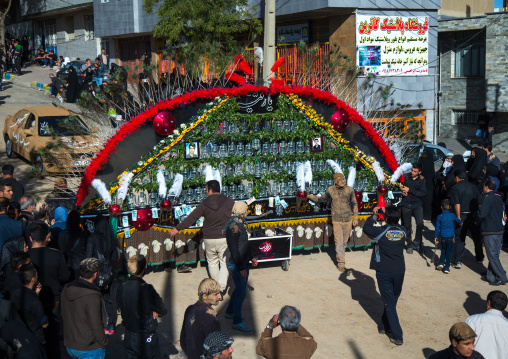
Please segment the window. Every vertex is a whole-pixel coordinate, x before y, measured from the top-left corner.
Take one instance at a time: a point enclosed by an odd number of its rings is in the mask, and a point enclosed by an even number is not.
[[[455,67],[455,77],[481,77],[485,76],[485,31],[478,32],[462,31],[456,33]]]
[[[49,21],[45,23],[45,28],[44,26],[45,32],[45,45],[47,52],[49,47],[50,50],[51,48],[56,46],[57,44],[57,39],[56,24],[54,20],[53,21]]]
[[[85,41],[93,40],[95,38],[94,35],[94,20],[93,15],[86,15],[84,16],[85,20]]]
[[[480,116],[481,112],[482,111],[473,111],[457,110],[453,110],[453,123],[456,125],[476,125],[478,117]]]

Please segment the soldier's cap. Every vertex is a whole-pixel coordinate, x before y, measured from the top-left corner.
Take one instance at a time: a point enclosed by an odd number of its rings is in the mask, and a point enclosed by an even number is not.
[[[450,340],[455,339],[457,342],[464,341],[477,336],[476,334],[471,327],[467,324],[463,322],[459,322],[454,324],[451,328],[449,332],[449,336]]]

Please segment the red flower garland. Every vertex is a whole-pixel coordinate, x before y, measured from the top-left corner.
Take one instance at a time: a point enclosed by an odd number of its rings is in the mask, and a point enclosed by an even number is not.
[[[77,193],[77,205],[81,205],[85,198],[89,192],[89,186],[99,170],[109,159],[111,153],[114,152],[118,143],[124,140],[128,135],[133,133],[148,121],[152,121],[159,112],[171,110],[179,107],[180,105],[202,100],[212,100],[219,96],[227,96],[232,97],[245,96],[253,92],[257,92],[272,95],[279,93],[286,94],[293,94],[305,97],[309,97],[328,104],[334,104],[338,109],[342,109],[348,113],[350,120],[358,124],[364,129],[365,133],[376,146],[387,163],[391,171],[395,171],[398,165],[395,157],[385,142],[379,135],[372,125],[367,121],[352,108],[343,101],[338,99],[331,93],[316,89],[307,87],[291,87],[279,85],[272,85],[270,88],[251,85],[245,85],[240,87],[227,89],[223,88],[205,89],[191,92],[184,94],[172,99],[167,99],[162,101],[138,115],[119,129],[116,134],[107,140],[104,145],[104,149],[99,152],[86,169]]]

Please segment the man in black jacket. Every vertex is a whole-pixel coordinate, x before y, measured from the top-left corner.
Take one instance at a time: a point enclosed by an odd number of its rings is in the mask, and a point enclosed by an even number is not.
[[[489,262],[486,274],[482,279],[488,281],[490,285],[498,286],[506,284],[508,280],[504,269],[500,261],[499,257],[503,241],[504,226],[502,222],[503,221],[504,205],[500,195],[495,192],[496,184],[494,181],[489,179],[485,184],[483,189],[484,197],[478,215],[478,220],[481,224],[482,237],[485,245],[485,249]]]
[[[157,331],[158,324],[157,317],[166,315],[167,311],[161,298],[152,285],[148,284],[142,279],[146,272],[146,258],[142,255],[132,255],[128,261],[128,271],[130,275],[129,279],[118,289],[117,296],[117,302],[120,309],[125,330],[124,346],[125,350],[125,359],[160,359],[160,354],[159,339]]]
[[[406,229],[398,224],[400,217],[399,212],[395,206],[391,206],[386,209],[384,214],[387,224],[383,226],[376,226],[379,207],[374,208],[373,215],[366,220],[363,230],[366,235],[371,238],[375,246],[371,256],[370,269],[376,270],[376,276],[380,293],[384,306],[384,311],[381,323],[378,330],[381,335],[391,330],[393,333],[393,338],[389,338],[391,342],[397,345],[403,345],[403,332],[399,322],[396,307],[398,299],[401,293],[405,274],[404,247],[405,238],[407,237]]]
[[[239,201],[234,204],[231,217],[224,228],[223,233],[225,233],[229,250],[231,255],[228,265],[228,269],[232,272],[232,276],[236,287],[231,295],[230,301],[226,310],[226,319],[233,319],[233,329],[248,333],[252,330],[244,324],[241,312],[242,305],[246,297],[249,272],[249,261],[252,259],[253,266],[257,266],[257,260],[251,256],[248,241],[248,234],[245,226],[248,209],[248,205],[244,202]]]
[[[87,258],[81,262],[80,269],[80,278],[66,285],[62,293],[62,318],[64,326],[64,345],[72,359],[76,359],[85,357],[89,358],[104,359],[108,340],[104,331],[106,324],[107,318],[104,307],[104,301],[100,290],[94,283],[97,277],[101,264],[99,260],[95,258]]]
[[[474,345],[476,334],[471,328],[470,326],[465,323],[459,322],[452,326],[449,332],[449,337],[451,344],[448,348],[435,353],[428,358],[431,359],[460,359],[464,358],[477,359],[485,359],[482,355],[474,350]]]
[[[453,213],[462,220],[463,226],[456,226],[455,237],[454,254],[452,264],[453,267],[459,269],[462,267],[462,261],[464,256],[464,252],[466,236],[469,231],[474,243],[476,259],[478,262],[482,262],[484,258],[483,250],[481,240],[481,234],[479,226],[474,222],[481,202],[481,195],[477,187],[473,184],[467,181],[467,173],[463,170],[459,169],[454,172],[454,174],[456,184],[451,188],[450,193],[451,201],[453,205]]]
[[[406,229],[408,234],[406,239],[408,244],[406,253],[411,254],[415,248],[420,254],[423,250],[422,244],[423,222],[423,212],[422,199],[426,194],[425,180],[421,174],[422,169],[420,163],[415,163],[412,168],[411,173],[404,176],[404,185],[402,193],[402,199],[400,205],[403,224]],[[414,215],[416,222],[416,230],[414,243],[412,240],[412,218]]]
[[[221,326],[216,317],[217,314],[211,306],[217,306],[221,299],[220,286],[218,282],[209,278],[202,280],[198,288],[198,292],[199,300],[194,304],[190,306],[186,309],[180,336],[180,344],[188,359],[200,359],[201,354],[203,354],[203,344],[207,336],[211,333],[221,330]]]
[[[20,199],[24,194],[24,186],[18,181],[13,177],[14,169],[14,168],[11,164],[7,164],[2,167],[2,177],[5,181],[5,183],[10,183],[12,190],[13,194],[10,200],[13,202],[16,202],[20,203]]]

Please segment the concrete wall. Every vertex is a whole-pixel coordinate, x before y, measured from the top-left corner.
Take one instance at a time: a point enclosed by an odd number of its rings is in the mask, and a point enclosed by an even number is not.
[[[43,13],[61,11],[75,7],[79,7],[85,5],[91,5],[93,0],[20,0],[21,16],[26,16],[35,15]]]
[[[476,126],[459,126],[453,123],[453,110],[463,110],[468,111],[479,110],[485,106],[489,112],[497,112],[498,123],[497,142],[501,142],[501,138],[508,137],[504,131],[508,130],[506,121],[508,109],[508,61],[505,50],[508,46],[508,17],[498,13],[491,13],[481,17],[462,19],[440,21],[439,28],[441,63],[441,90],[442,94],[440,102],[440,136],[446,136],[463,138],[473,134]],[[485,77],[469,78],[454,78],[455,60],[455,31],[469,30],[478,31],[486,27],[486,44]]]
[[[92,8],[88,11],[77,12],[56,17],[57,39],[57,51],[59,56],[69,57],[72,60],[79,58],[82,60],[89,58],[94,59],[100,52],[100,39],[96,35],[94,39],[86,40],[85,33],[85,15],[92,15]],[[71,34],[73,33],[75,38],[73,40]]]
[[[101,3],[101,0],[94,0],[93,3],[95,19],[95,29],[97,37],[105,37],[120,36],[144,33],[151,33],[158,21],[157,12],[156,8],[153,14],[146,14],[144,9],[142,0],[134,0],[112,1],[105,3]]]
[[[494,0],[441,0],[441,8],[438,13],[440,17],[467,17],[483,15],[486,13],[494,11]]]

